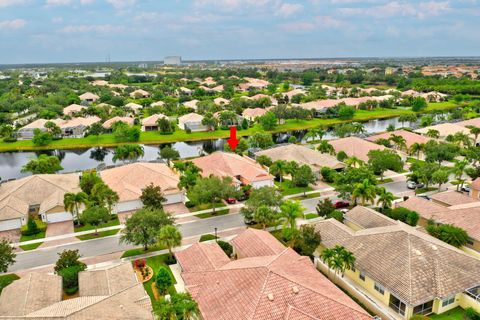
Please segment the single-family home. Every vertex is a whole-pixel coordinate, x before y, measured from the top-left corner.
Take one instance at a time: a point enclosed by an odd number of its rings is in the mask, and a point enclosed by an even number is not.
[[[212,77],[209,77],[205,78],[203,82],[201,82],[202,85],[211,86],[211,85],[215,85],[217,83]]]
[[[82,319],[95,319],[99,320],[120,319],[126,319],[153,320],[151,301],[141,282],[139,282],[130,262],[93,270],[81,271],[78,276],[78,284],[79,288],[78,295],[67,299],[63,296],[62,277],[58,275],[38,272],[29,273],[4,288],[0,297],[0,318],[15,320],[28,319],[63,319],[67,320]]]
[[[63,201],[65,193],[75,192],[80,192],[79,181],[79,175],[75,173],[70,174],[44,174],[34,175],[0,184],[0,231],[16,229],[27,223],[29,216],[38,218],[45,222],[50,223],[72,220],[72,214],[65,209]]]
[[[107,130],[112,130],[113,125],[118,122],[122,122],[125,123],[130,126],[134,124],[134,119],[130,117],[123,117],[118,116],[114,117],[105,121],[102,125],[103,128]]]
[[[320,172],[323,167],[327,167],[336,170],[344,169],[345,164],[337,160],[335,156],[329,154],[325,154],[307,147],[295,144],[288,144],[284,145],[279,145],[268,149],[255,152],[255,158],[263,155],[269,157],[272,161],[283,160],[290,162],[293,161],[301,165],[308,165],[319,179],[320,177]]]
[[[355,157],[365,162],[369,161],[368,154],[371,150],[386,150],[387,148],[382,145],[377,144],[357,137],[348,137],[328,141],[335,150],[336,154],[342,151],[346,153],[348,157]]]
[[[284,93],[282,93],[283,96],[288,98],[288,100],[289,102],[292,98],[293,97],[297,95],[305,95],[306,93],[306,91],[302,89],[298,88],[299,89],[294,89]]]
[[[142,89],[137,89],[129,94],[130,97],[136,99],[143,98],[147,98],[151,95],[150,94],[149,92]]]
[[[430,131],[428,130],[434,130],[438,131],[440,140],[444,140],[447,136],[456,134],[457,133],[461,133],[466,134],[472,137],[473,137],[470,133],[469,129],[461,125],[459,125],[455,123],[441,123],[443,124],[439,124],[422,128],[414,130],[415,132],[420,134],[423,135],[428,135],[426,134]]]
[[[16,133],[17,139],[22,140],[29,140],[33,138],[34,136],[34,132],[37,128],[38,129],[44,132],[46,131],[45,124],[48,122],[52,122],[56,124],[57,125],[59,125],[65,122],[65,120],[59,119],[50,119],[52,120],[44,119],[38,119],[26,125],[19,129]]]
[[[219,85],[217,86],[212,88],[211,90],[214,92],[219,93],[224,91],[224,85]]]
[[[368,304],[381,310],[385,318],[398,319],[408,319],[413,315],[441,314],[458,306],[463,308],[472,307],[480,312],[480,302],[478,298],[480,290],[480,261],[464,252],[417,229],[401,222],[385,219],[373,210],[361,212],[362,217],[356,220],[355,226],[361,226],[364,220],[368,225],[364,228],[360,227],[356,230],[334,219],[325,220],[314,223],[314,228],[321,234],[322,242],[318,252],[340,245],[351,252],[355,258],[354,268],[345,270],[343,278],[336,277],[343,283],[347,283],[346,288],[351,292],[364,297]],[[329,272],[327,266],[319,257],[319,252],[315,259],[316,266],[324,272]],[[372,219],[364,216],[371,215]],[[373,218],[378,222],[372,223]]]
[[[432,139],[427,137],[407,130],[400,129],[390,132],[386,132],[378,134],[373,135],[366,138],[365,140],[370,141],[375,143],[379,140],[383,139],[388,140],[392,139],[392,137],[398,136],[403,138],[407,149],[410,149],[412,145],[416,143],[419,144],[425,144]],[[401,149],[403,148],[400,146],[395,146],[395,142],[392,140],[391,145]],[[402,150],[405,151],[407,150]]]
[[[86,92],[79,96],[80,100],[83,102],[91,103],[95,103],[100,97],[97,95],[90,92]]]
[[[390,95],[386,95],[382,96],[363,97],[355,98],[330,99],[312,101],[310,102],[299,104],[299,106],[305,109],[314,111],[314,117],[319,117],[323,115],[329,108],[333,108],[341,103],[343,103],[349,106],[356,108],[361,104],[370,101],[374,101],[379,102],[392,99],[394,97]]]
[[[178,127],[184,130],[189,130],[193,132],[206,131],[208,130],[207,126],[206,126],[202,124],[203,116],[196,113],[189,113],[178,118]]]
[[[87,129],[92,125],[101,121],[100,117],[94,116],[90,116],[88,117],[76,117],[59,124],[59,126],[62,131],[62,136],[65,137],[76,138],[80,138],[84,137]]]
[[[264,115],[268,112],[268,110],[261,108],[247,108],[243,110],[242,115],[244,118],[250,121],[254,121],[258,118]]]
[[[74,114],[79,113],[85,109],[86,109],[86,107],[82,105],[74,104],[72,104],[64,108],[63,109],[63,114],[69,116],[73,115]]]
[[[166,104],[162,101],[158,101],[151,103],[150,106],[153,107],[161,107],[165,105]]]
[[[100,176],[107,185],[118,194],[119,200],[114,209],[116,213],[130,212],[139,209],[143,207],[140,197],[144,188],[151,184],[156,186],[160,186],[166,200],[165,205],[184,202],[184,191],[178,188],[179,176],[169,168],[166,164],[160,163],[148,163],[138,162],[100,171]]]
[[[198,102],[200,102],[199,100],[195,99],[193,100],[187,101],[183,103],[184,106],[188,108],[193,109],[195,112],[198,108],[198,105],[197,107]]]
[[[214,99],[214,103],[219,106],[226,105],[228,105],[230,102],[230,100],[220,97]]]
[[[126,106],[124,107],[132,110],[134,114],[138,114],[143,107],[142,105],[132,102],[129,103],[125,105]]]
[[[247,82],[239,84],[238,89],[241,91],[247,91],[252,88],[254,89],[258,89],[260,90],[266,88],[271,83],[265,80],[254,78],[246,77],[243,79]]]
[[[181,87],[176,90],[177,91],[177,95],[184,95],[191,96],[193,94],[193,90],[190,89],[185,87]]]
[[[108,81],[104,80],[93,80],[95,81],[91,81],[91,84],[94,86],[107,86],[109,84]]]
[[[261,99],[269,99],[272,106],[274,106],[278,105],[278,101],[274,98],[271,96],[264,94],[257,94],[255,95],[250,97],[246,96],[243,96],[240,98],[250,100],[257,101]]]
[[[227,256],[216,242],[208,243],[202,242],[196,243],[184,250],[177,252],[176,256],[186,290],[191,294],[198,304],[202,319],[207,320],[229,319],[234,320],[277,320],[294,319],[311,320],[315,319],[368,320],[371,316],[316,269],[308,257],[301,256],[291,249],[284,246],[268,232],[254,229],[247,229],[233,239],[232,243],[237,259],[232,260]]]
[[[215,152],[209,155],[193,159],[192,162],[202,170],[202,176],[207,177],[211,175],[222,177],[226,176],[234,178],[233,179],[234,184],[238,186],[245,185],[250,185],[254,188],[259,188],[265,186],[274,186],[274,177],[267,172],[262,166],[250,158],[232,153],[222,152]]]
[[[141,123],[142,123],[142,131],[157,131],[159,130],[158,125],[158,120],[162,118],[168,118],[166,115],[162,114],[154,114],[144,119],[143,119]]]

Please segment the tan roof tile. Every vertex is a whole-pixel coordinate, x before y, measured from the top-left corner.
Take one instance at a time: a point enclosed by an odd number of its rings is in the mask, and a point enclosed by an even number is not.
[[[386,150],[387,148],[382,145],[379,145],[369,141],[367,141],[357,137],[347,137],[345,138],[330,140],[329,142],[333,147],[337,153],[341,151],[345,152],[349,157],[354,156],[363,161],[368,162],[368,152],[372,150]]]
[[[235,247],[235,251],[238,257],[242,258],[264,256],[269,256],[278,254],[282,252],[285,248],[278,240],[269,233],[265,231],[259,230],[252,228],[248,228],[243,232],[238,235],[231,241],[233,246]]]
[[[367,137],[366,140],[373,142],[375,142],[380,139],[389,139],[394,135],[403,137],[408,148],[409,148],[415,143],[423,144],[426,143],[431,140],[430,138],[405,130],[396,130],[392,132],[387,132]]]
[[[350,221],[361,227],[366,229],[369,228],[383,227],[392,225],[396,225],[396,222],[388,217],[372,209],[366,207],[360,206],[356,206],[344,215],[345,220]]]

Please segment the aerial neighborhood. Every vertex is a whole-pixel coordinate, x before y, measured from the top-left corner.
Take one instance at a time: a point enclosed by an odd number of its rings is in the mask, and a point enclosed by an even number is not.
[[[458,64],[447,68],[441,62],[393,60],[375,65],[363,60],[265,62],[247,61],[237,64],[184,63],[168,56],[164,64],[127,63],[44,66],[1,69],[0,92],[0,319],[74,319],[337,320],[383,319],[388,320],[479,320],[480,312],[480,84],[476,78],[480,68]]]

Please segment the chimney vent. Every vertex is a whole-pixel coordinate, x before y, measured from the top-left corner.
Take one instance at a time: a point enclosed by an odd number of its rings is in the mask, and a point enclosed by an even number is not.
[[[271,293],[267,295],[268,299],[271,301],[275,300],[274,299],[274,297],[272,293]]]
[[[299,288],[297,286],[293,286],[292,289],[294,294],[298,294],[299,292]]]

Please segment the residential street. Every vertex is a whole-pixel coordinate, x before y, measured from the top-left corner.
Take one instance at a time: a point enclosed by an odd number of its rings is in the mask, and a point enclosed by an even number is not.
[[[124,251],[136,247],[131,245],[119,244],[119,236],[107,237],[93,240],[85,241],[48,248],[17,253],[16,262],[8,271],[11,272],[52,264],[57,260],[58,256],[57,254],[65,249],[79,249],[80,253],[83,257],[89,257],[107,254],[120,251]],[[233,214],[181,224],[180,227],[184,238],[210,233],[214,233],[214,228],[217,227],[218,232],[230,229],[244,226],[243,217],[238,214]]]

